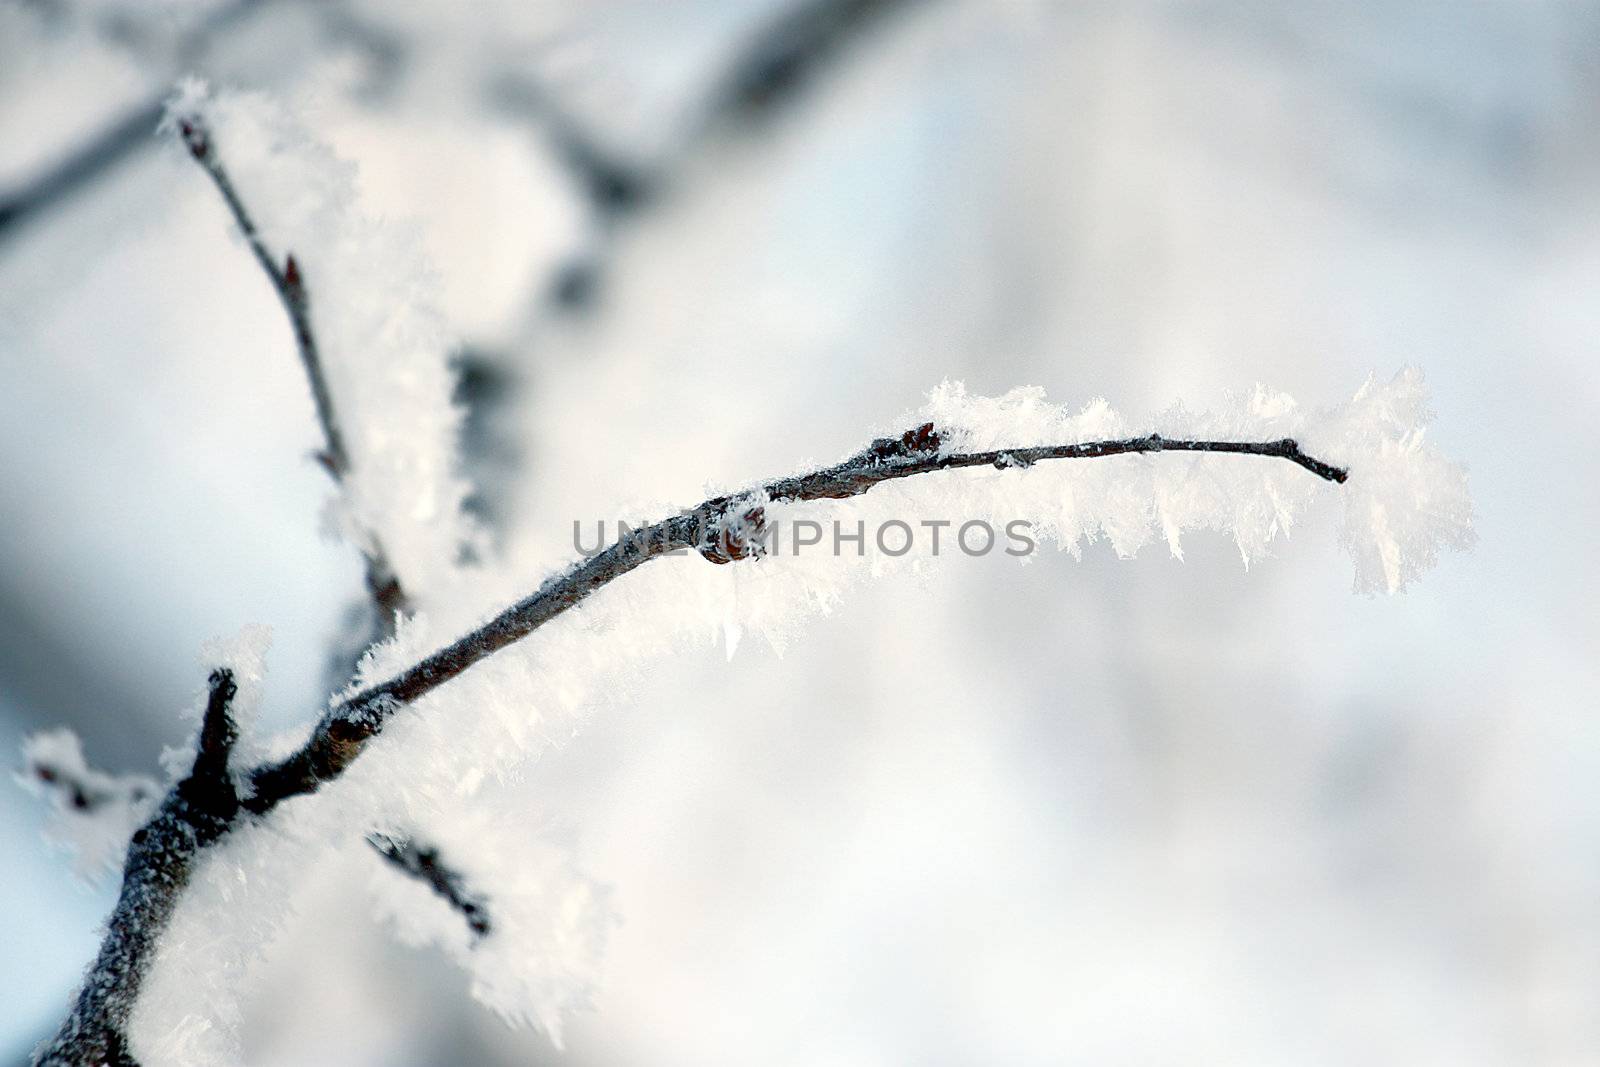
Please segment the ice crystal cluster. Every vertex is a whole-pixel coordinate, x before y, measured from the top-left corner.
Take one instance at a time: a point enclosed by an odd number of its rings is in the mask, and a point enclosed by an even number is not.
[[[1399,592],[1436,561],[1440,547],[1465,548],[1472,542],[1472,512],[1464,472],[1424,439],[1429,418],[1422,372],[1408,367],[1386,382],[1372,376],[1346,405],[1306,412],[1292,397],[1261,386],[1233,396],[1218,411],[1195,414],[1179,405],[1137,424],[1122,418],[1102,399],[1075,411],[1046,402],[1042,390],[1022,387],[997,398],[971,397],[959,382],[940,385],[918,415],[940,428],[947,452],[983,451],[1038,444],[1123,438],[1155,431],[1168,438],[1252,441],[1294,438],[1307,453],[1350,471],[1349,482],[1335,487],[1279,460],[1176,453],[1101,460],[1006,480],[986,479],[980,491],[988,509],[1031,517],[1062,546],[1077,554],[1082,544],[1104,537],[1120,555],[1130,556],[1159,535],[1180,559],[1184,530],[1213,530],[1232,536],[1247,566],[1264,555],[1275,538],[1287,535],[1316,494],[1338,494],[1344,510],[1340,536],[1355,564],[1355,589],[1362,592]],[[909,491],[922,495],[929,487],[918,485]]]

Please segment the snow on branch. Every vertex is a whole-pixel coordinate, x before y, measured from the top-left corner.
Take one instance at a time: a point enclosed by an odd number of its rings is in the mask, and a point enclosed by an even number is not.
[[[1372,375],[1346,404],[1305,410],[1290,396],[1259,385],[1246,392],[1229,394],[1217,410],[1197,413],[1177,405],[1145,421],[1162,428],[1164,453],[1176,450],[1170,439],[1294,440],[1321,463],[1348,470],[1348,481],[1338,489],[1343,506],[1340,536],[1355,565],[1356,591],[1398,593],[1436,562],[1440,548],[1464,549],[1472,544],[1472,511],[1464,469],[1446,458],[1427,440],[1426,429],[1432,418],[1421,371],[1407,367],[1385,382]],[[1104,536],[1121,556],[1132,555],[1158,534],[1181,559],[1184,530],[1212,530],[1232,536],[1247,566],[1265,556],[1273,539],[1289,534],[1319,485],[1279,465],[1239,464],[1225,466],[1164,456],[1161,461],[1119,468],[1097,465],[1077,475],[1063,493],[1034,480],[1002,500],[1008,510],[1038,519],[1045,534],[1076,553],[1078,544]],[[946,383],[933,392],[923,414],[940,426],[962,427],[959,448],[1006,451],[1044,440],[1126,436],[1131,426],[1102,399],[1074,411],[1048,402],[1039,388],[1022,388],[994,398],[972,396],[958,383]],[[1284,456],[1325,479],[1332,473]]]

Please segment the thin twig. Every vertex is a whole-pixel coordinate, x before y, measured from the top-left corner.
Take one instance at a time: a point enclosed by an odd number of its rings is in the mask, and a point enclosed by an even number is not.
[[[719,563],[720,522],[750,494],[714,497],[693,508],[636,531],[545,581],[533,594],[507,608],[490,621],[390,679],[354,694],[328,711],[304,746],[282,762],[256,769],[251,775],[252,793],[245,806],[261,814],[285,799],[312,791],[343,772],[397,709],[436,689],[495,652],[515,642],[589,597],[597,590],[653,558],[692,547]],[[947,470],[990,466],[1005,470],[1052,459],[1093,459],[1131,453],[1181,451],[1241,454],[1286,459],[1327,480],[1343,483],[1348,472],[1305,454],[1293,439],[1253,442],[1165,439],[1156,434],[1135,438],[943,455],[936,429],[928,423],[897,438],[881,439],[841,464],[762,485],[761,491],[774,502],[843,499],[860,495],[883,482]]]
[[[404,874],[425,884],[459,913],[477,938],[487,937],[492,927],[483,898],[468,889],[465,876],[443,863],[438,848],[419,844],[411,838],[398,838],[375,831],[367,836],[368,844],[386,861]]]
[[[352,467],[334,400],[323,369],[323,360],[312,325],[310,302],[304,271],[292,253],[280,259],[270,250],[218,154],[211,134],[197,116],[184,116],[176,124],[190,154],[210,176],[256,260],[267,277],[287,315],[312,395],[325,445],[316,458],[342,490]],[[363,530],[360,534],[366,586],[374,604],[380,637],[392,636],[397,615],[411,611],[411,601],[386,554],[378,530]]]
[[[277,257],[267,248],[254,220],[215,150],[210,132],[198,117],[186,116],[178,119],[177,126],[188,151],[212,179],[255,258],[272,285],[290,321],[299,354],[312,391],[318,420],[325,440],[325,447],[319,458],[336,480],[348,470],[349,462],[332,398],[321,367],[321,359],[310,319],[309,301],[300,269],[291,253],[285,257],[281,269]]]
[[[275,290],[288,317],[314,401],[326,446],[317,458],[338,487],[343,491],[352,466],[311,321],[310,302],[303,271],[293,254],[285,256],[281,270],[217,152],[214,140],[198,117],[182,117],[177,124],[186,147],[211,178],[256,259]],[[463,878],[438,862],[438,850],[407,840],[403,848],[386,838],[395,849],[384,853],[391,861],[419,875],[466,915],[469,924],[480,937],[487,933],[489,920],[483,905],[466,894]],[[366,584],[373,604],[378,638],[392,637],[398,616],[410,612],[410,602],[383,549],[377,530],[362,530],[361,535]],[[227,735],[222,747],[224,760],[234,737],[231,719],[226,716],[226,700],[232,696],[231,675],[222,681],[229,688],[214,729]],[[193,778],[201,779],[201,763],[213,748],[206,743],[214,721],[209,708]],[[225,778],[225,767],[219,770],[207,767],[218,780]],[[216,680],[213,676],[213,705],[217,702]]]

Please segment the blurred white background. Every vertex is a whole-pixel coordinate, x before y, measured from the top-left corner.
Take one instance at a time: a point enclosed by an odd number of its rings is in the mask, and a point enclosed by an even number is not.
[[[329,657],[362,590],[355,554],[319,534],[326,497],[311,406],[283,316],[203,178],[146,114],[183,72],[278,94],[359,170],[368,207],[423,234],[471,374],[468,465],[505,566],[530,572],[571,551],[571,523],[844,454],[946,376],[987,394],[1030,383],[1071,404],[1102,395],[1130,414],[1266,382],[1311,404],[1343,402],[1370,372],[1422,365],[1440,412],[1433,439],[1469,465],[1481,542],[1393,600],[1355,597],[1327,524],[1307,528],[1247,574],[1224,539],[1193,536],[1182,564],[1156,550],[953,561],[933,581],[872,584],[777,655],[757,641],[664,664],[625,712],[605,714],[503,787],[535,831],[569,838],[622,917],[591,1012],[572,1021],[565,1051],[499,1024],[438,954],[397,948],[370,912],[367,854],[313,873],[246,1009],[252,1064],[1591,1064],[1600,1062],[1600,627],[1594,607],[1600,255],[1600,7],[1568,2],[1060,3],[1026,0],[616,0],[448,3],[30,0],[0,10],[0,746],[58,722],[76,727],[100,765],[152,773],[198,683],[198,643],[256,620],[274,627],[265,717],[279,727],[313,717],[329,690]],[[56,1024],[93,948],[114,887],[82,887],[40,838],[42,811],[15,789],[0,804],[0,1048],[15,1063]],[[60,165],[95,143],[114,149],[73,186]]]

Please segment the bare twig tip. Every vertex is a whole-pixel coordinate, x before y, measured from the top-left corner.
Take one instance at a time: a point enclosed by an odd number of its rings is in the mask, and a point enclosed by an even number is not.
[[[230,818],[237,805],[234,789],[228,779],[228,765],[233,747],[238,738],[238,730],[232,715],[231,705],[238,691],[232,669],[220,667],[212,671],[208,679],[209,692],[197,744],[196,756],[189,780],[185,784],[191,799],[199,801],[206,810]]]

